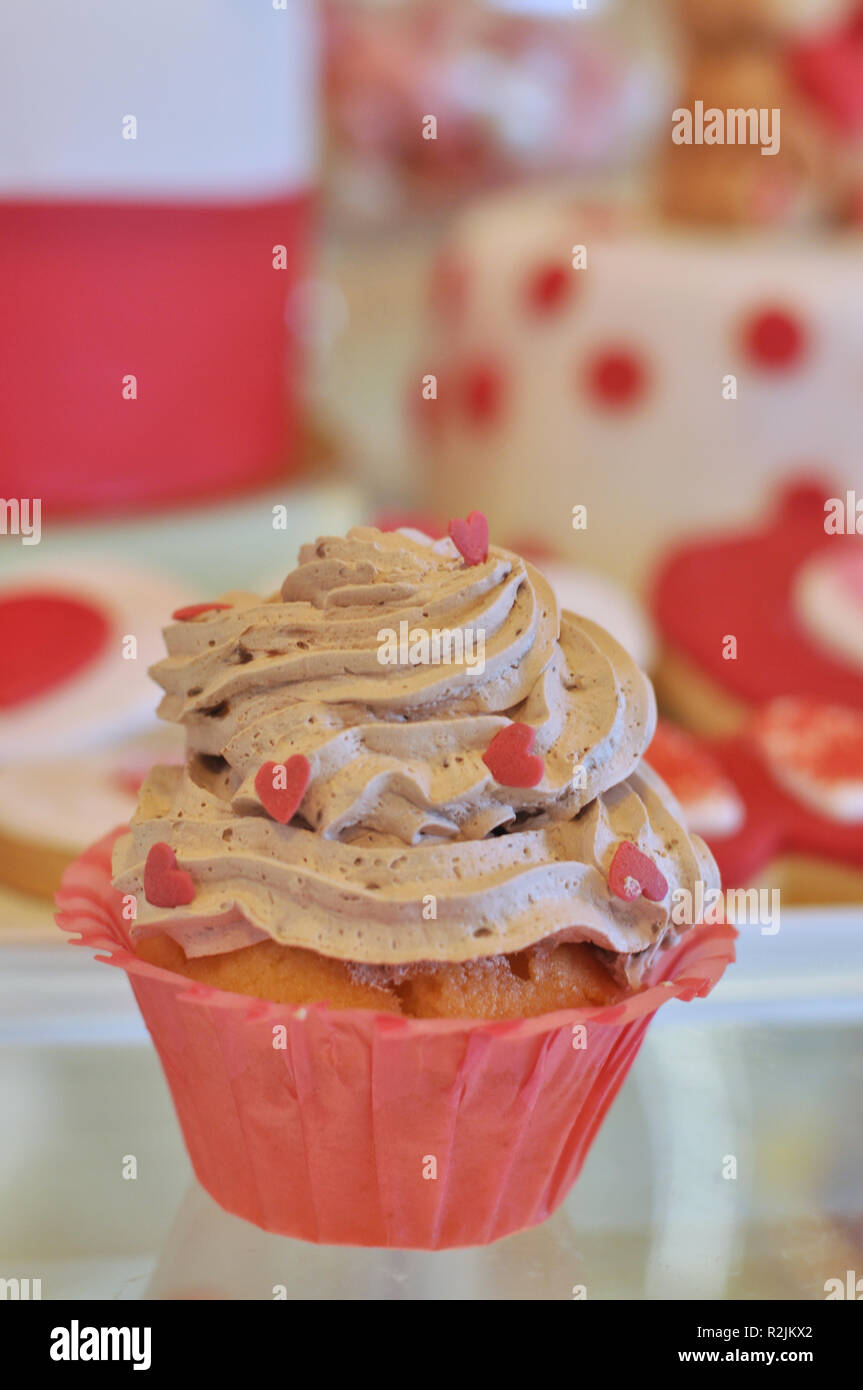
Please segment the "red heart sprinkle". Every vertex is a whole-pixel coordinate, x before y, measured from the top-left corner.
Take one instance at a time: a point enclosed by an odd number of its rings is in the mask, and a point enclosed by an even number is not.
[[[616,896],[625,901],[633,901],[642,895],[653,902],[661,902],[668,892],[667,880],[653,861],[630,842],[622,842],[616,850],[611,862],[608,878],[609,886]]]
[[[297,811],[310,780],[311,768],[308,759],[302,754],[292,755],[283,765],[270,761],[262,765],[255,777],[255,788],[262,804],[269,815],[280,824],[287,824]]]
[[[778,371],[797,367],[805,356],[808,346],[808,333],[804,324],[795,314],[780,307],[770,307],[753,314],[743,326],[743,346],[745,354],[751,363],[765,370]]]
[[[172,614],[172,618],[177,621],[187,621],[192,619],[205,612],[229,609],[232,605],[225,603],[217,603],[204,603],[191,605],[177,609]]]
[[[505,786],[527,788],[536,786],[542,779],[544,772],[544,758],[530,753],[537,732],[533,727],[522,722],[514,722],[497,732],[483,755],[482,759],[498,783]]]
[[[449,535],[468,566],[472,566],[486,561],[488,557],[489,531],[487,518],[482,512],[472,511],[466,521],[460,518],[450,520],[448,528]]]
[[[0,666],[0,709],[10,708],[41,696],[69,681],[100,657],[110,638],[111,625],[107,616],[85,599],[48,590],[22,589],[0,597],[0,650],[4,654]]]
[[[175,852],[168,843],[158,842],[151,847],[147,856],[144,872],[144,891],[147,902],[157,907],[169,908],[189,904],[195,898],[195,884],[189,872],[178,867]]]

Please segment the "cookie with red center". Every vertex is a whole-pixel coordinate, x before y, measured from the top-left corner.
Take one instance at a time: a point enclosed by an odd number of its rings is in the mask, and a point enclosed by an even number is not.
[[[771,513],[755,525],[689,542],[673,550],[661,565],[652,588],[652,609],[666,651],[656,680],[661,698],[678,721],[705,733],[740,727],[751,710],[781,695],[795,695],[863,710],[863,666],[838,657],[812,633],[812,624],[802,613],[797,589],[803,569],[818,555],[863,554],[863,538],[855,534],[827,534],[825,523],[829,499],[844,495],[828,482],[801,479],[786,488]],[[736,655],[728,658],[728,637],[735,639]]]
[[[666,783],[682,807],[689,828],[705,838],[732,833],[742,825],[745,814],[743,804],[732,782],[724,774],[719,762],[704,741],[699,740],[665,720],[660,719],[653,739],[645,755],[646,760]]]
[[[105,650],[111,631],[110,617],[103,608],[83,596],[41,587],[23,588],[0,595],[0,650],[4,654],[0,671],[0,711],[42,696],[62,686],[93,663]]]
[[[839,706],[821,704],[811,699],[788,697],[774,702],[757,713],[752,722],[750,735],[776,781],[799,799],[838,822],[863,824],[863,713]]]
[[[743,812],[738,824],[731,828],[692,825],[706,840],[716,860],[725,888],[742,888],[755,882],[781,887],[784,902],[863,901],[863,714],[805,699],[787,698],[773,702],[756,713],[741,733],[710,740],[673,731],[672,738],[679,748],[687,747],[686,759],[707,760],[719,768]],[[652,744],[645,758],[666,776],[661,746],[657,757]],[[674,789],[674,757],[668,782]]]
[[[85,749],[101,748],[153,725],[156,701],[146,669],[161,655],[164,614],[175,607],[183,592],[176,582],[143,569],[103,560],[40,562],[36,569],[24,558],[10,561],[0,578],[0,764],[72,758]]]

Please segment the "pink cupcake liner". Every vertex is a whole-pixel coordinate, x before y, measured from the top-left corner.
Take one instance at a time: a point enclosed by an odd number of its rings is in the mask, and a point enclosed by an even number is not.
[[[271,1232],[321,1243],[428,1249],[485,1244],[543,1221],[566,1197],[657,1009],[670,998],[688,1000],[708,994],[734,956],[735,931],[729,926],[702,926],[689,931],[678,946],[660,956],[648,988],[615,1006],[574,1009],[511,1022],[414,1019],[369,1011],[274,1004],[196,984],[139,959],[130,948],[119,895],[111,884],[111,852],[118,830],[91,847],[66,871],[57,898],[57,923],[84,945],[106,952],[97,958],[125,970],[162,1063],[196,1176],[221,1207]],[[576,1025],[586,1026],[586,1048],[574,1047]]]

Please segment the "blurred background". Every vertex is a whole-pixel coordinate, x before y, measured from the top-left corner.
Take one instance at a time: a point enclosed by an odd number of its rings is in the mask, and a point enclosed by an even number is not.
[[[546,569],[563,603],[607,625],[655,677],[663,718],[650,757],[715,852],[727,886],[781,888],[783,929],[741,926],[741,962],[698,1015],[657,1029],[548,1249],[517,1256],[539,1270],[529,1292],[501,1255],[452,1276],[462,1296],[569,1297],[573,1241],[607,1296],[823,1296],[823,1281],[863,1265],[859,1059],[863,1037],[863,250],[863,8],[849,0],[229,0],[72,0],[50,14],[14,0],[0,14],[0,1042],[3,1095],[20,1122],[0,1145],[0,1211],[9,1217],[0,1274],[53,1269],[56,1290],[127,1297],[196,1283],[209,1238],[231,1252],[231,1237],[188,1201],[170,1236],[159,1193],[181,1194],[189,1173],[126,987],[57,942],[50,900],[66,862],[129,814],[148,766],[183,756],[174,729],[159,728],[146,668],[161,652],[160,630],[172,610],[238,588],[275,589],[305,540],[367,522],[445,533],[449,518],[485,510],[494,542],[518,549]],[[159,1133],[149,1185],[103,1200],[101,1122],[74,1119],[104,1109],[117,1048],[128,1049],[140,1074],[137,1097],[111,1093],[111,1134],[128,1147]],[[672,141],[673,112],[781,112],[781,146]],[[373,1297],[432,1287],[422,1263],[376,1270]],[[74,1154],[44,1222],[31,1219],[61,1136]],[[649,1150],[632,1204],[609,1201],[604,1175]],[[717,1178],[724,1154],[745,1154],[745,1183]]]

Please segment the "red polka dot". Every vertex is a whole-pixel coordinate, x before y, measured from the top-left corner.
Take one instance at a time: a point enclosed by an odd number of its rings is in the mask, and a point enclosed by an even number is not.
[[[624,409],[633,407],[643,396],[646,390],[648,377],[647,370],[641,358],[630,349],[612,349],[597,353],[588,364],[587,375],[587,389],[595,402],[608,409]]]
[[[574,272],[559,264],[547,264],[536,269],[530,276],[527,283],[526,292],[527,305],[532,312],[543,315],[556,311],[568,301],[572,292]]]
[[[464,375],[462,386],[462,398],[464,413],[470,422],[477,425],[488,425],[498,418],[501,412],[503,401],[503,378],[498,368],[489,363],[478,363],[468,369]]]
[[[769,308],[760,311],[750,317],[744,325],[743,334],[743,345],[747,358],[755,365],[767,370],[783,370],[799,365],[807,350],[807,333],[801,321],[790,312],[780,308]]]
[[[84,600],[48,591],[31,590],[12,593],[0,600],[0,649],[3,653],[3,662],[0,668],[0,708],[8,708],[45,694],[70,679],[97,658],[106,646],[111,629],[105,614]]]

